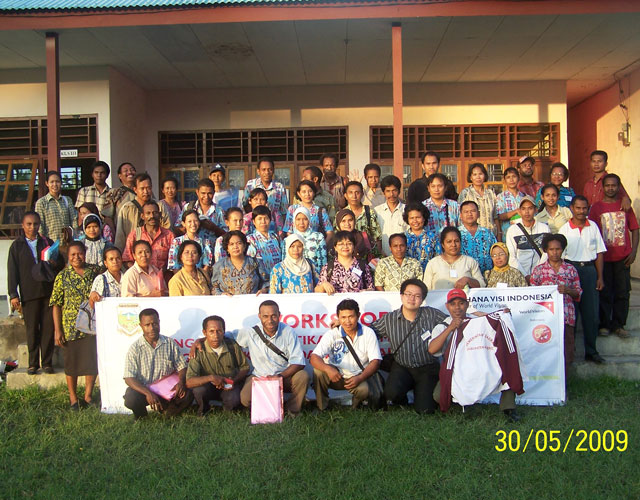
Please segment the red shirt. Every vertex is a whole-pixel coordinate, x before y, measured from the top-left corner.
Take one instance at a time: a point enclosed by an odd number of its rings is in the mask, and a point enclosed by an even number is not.
[[[608,172],[605,171],[597,181],[593,181],[593,177],[586,182],[583,190],[583,194],[587,199],[589,201],[589,205],[592,206],[597,202],[602,201],[604,197],[603,184],[603,178]],[[629,195],[621,184],[617,197],[620,201],[624,197]]]
[[[169,250],[173,241],[174,237],[173,233],[167,229],[159,227],[153,240],[144,226],[141,229],[141,234],[140,239],[150,243],[152,252],[151,259],[151,264],[155,267],[161,270],[166,270],[167,268]],[[133,244],[136,238],[136,230],[134,229],[128,235],[122,258],[124,262],[134,262],[133,251]]]
[[[537,193],[544,185],[544,183],[539,181],[534,181],[531,183],[526,183],[520,180],[517,186],[518,190],[535,199]]]
[[[589,218],[597,224],[603,237],[607,250],[604,256],[604,261],[609,262],[613,262],[625,259],[631,252],[632,246],[629,232],[640,228],[633,209],[629,209],[627,212],[621,210],[621,201],[619,200],[613,203],[606,203],[603,201],[596,202],[591,208]]]

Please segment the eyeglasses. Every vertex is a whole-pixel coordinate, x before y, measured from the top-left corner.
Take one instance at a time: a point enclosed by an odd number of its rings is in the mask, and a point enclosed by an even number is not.
[[[554,176],[559,176],[564,177],[564,173],[562,172],[553,172],[549,175]]]
[[[421,294],[414,294],[406,293],[406,292],[401,295],[403,295],[409,299],[423,300],[421,299],[423,298]]]

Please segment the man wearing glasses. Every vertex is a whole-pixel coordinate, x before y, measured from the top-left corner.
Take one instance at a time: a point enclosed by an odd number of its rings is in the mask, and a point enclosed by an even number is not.
[[[446,314],[431,307],[420,307],[428,293],[426,285],[420,279],[412,278],[403,282],[400,289],[402,307],[382,317],[371,325],[379,339],[387,337],[391,345],[393,360],[390,367],[385,367],[389,372],[384,391],[385,399],[395,404],[407,404],[407,392],[414,389],[414,409],[419,413],[432,414],[437,406],[433,398],[433,391],[438,381],[439,365],[437,358],[429,354],[425,340],[430,337],[432,329],[446,318]]]

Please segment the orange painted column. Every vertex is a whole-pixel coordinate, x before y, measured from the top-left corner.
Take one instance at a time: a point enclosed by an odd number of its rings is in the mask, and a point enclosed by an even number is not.
[[[58,33],[46,33],[46,81],[47,103],[47,149],[48,171],[59,171],[60,162],[59,157],[59,126],[60,122],[59,85],[59,58],[58,37]],[[44,182],[41,180],[39,185],[44,186]]]
[[[402,86],[403,82],[402,69],[402,28],[399,22],[392,25],[392,70],[393,92],[393,149],[394,153],[393,168],[393,174],[403,181],[403,160],[404,156],[403,151],[403,97]]]

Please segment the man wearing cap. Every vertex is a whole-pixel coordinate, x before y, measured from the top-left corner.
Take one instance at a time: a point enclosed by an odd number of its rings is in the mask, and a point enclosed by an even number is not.
[[[604,287],[603,271],[604,255],[607,249],[596,223],[590,221],[587,217],[590,208],[586,197],[577,194],[573,199],[570,207],[573,217],[561,227],[558,233],[564,235],[568,241],[564,254],[565,261],[574,266],[577,270],[583,292],[577,307],[580,314],[584,333],[585,355],[585,360],[600,364],[605,363],[604,359],[598,352],[596,348],[599,320],[599,293]]]
[[[429,306],[421,307],[428,291],[426,286],[420,279],[412,278],[403,282],[400,288],[402,307],[383,316],[371,325],[379,339],[387,337],[390,343],[393,360],[390,367],[385,366],[382,368],[389,371],[389,376],[386,381],[384,391],[385,399],[395,404],[407,404],[407,394],[411,389],[414,393],[414,410],[422,414],[433,413],[437,407],[433,397],[433,391],[438,381],[439,364],[437,359],[429,353],[425,342],[434,327],[445,319],[445,314],[438,310]]]
[[[519,164],[520,180],[518,184],[518,190],[535,199],[537,193],[544,185],[544,183],[539,181],[535,181],[533,177],[534,170],[535,158],[530,156],[520,157]]]
[[[522,377],[520,372],[517,349],[510,321],[507,310],[486,314],[475,314],[473,318],[466,317],[469,304],[466,294],[462,289],[451,289],[447,296],[446,307],[450,315],[440,324],[435,326],[427,340],[428,344],[428,351],[431,355],[444,357],[440,370],[440,380],[434,391],[434,399],[439,403],[441,410],[447,412],[452,400],[464,407],[472,405],[500,391],[500,408],[510,421],[515,422],[521,419],[516,412],[515,395],[524,393]]]
[[[238,207],[242,208],[242,200],[238,190],[230,186],[226,189],[223,187],[226,179],[226,172],[224,166],[217,164],[210,168],[209,179],[213,182],[215,189],[213,199],[213,203],[222,209],[225,214],[227,210],[232,207]]]
[[[533,198],[529,196],[525,196],[520,202],[519,211],[521,217],[521,221],[510,226],[506,233],[505,242],[509,251],[509,266],[518,269],[525,277],[528,283],[533,268],[540,263],[546,261],[547,256],[541,249],[542,239],[546,233],[550,232],[549,227],[545,224],[535,220],[536,207]]]

